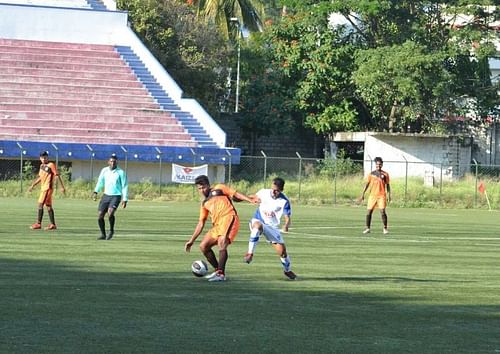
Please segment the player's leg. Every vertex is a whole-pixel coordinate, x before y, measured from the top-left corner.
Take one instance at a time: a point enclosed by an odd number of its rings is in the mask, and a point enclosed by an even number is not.
[[[113,237],[114,233],[115,219],[115,215],[116,209],[114,208],[108,208],[108,212],[109,228],[110,230],[106,238],[108,240],[109,240]]]
[[[249,225],[250,227],[250,234],[247,253],[246,254],[244,258],[245,263],[249,263],[252,261],[254,252],[257,245],[259,241],[260,235],[261,234],[263,230],[262,225],[259,220],[255,219],[252,219]]]
[[[366,227],[363,233],[366,234],[370,233],[371,224],[373,211],[375,207],[377,204],[377,199],[371,196],[369,196],[367,204],[367,212],[365,222]]]
[[[100,236],[96,239],[101,240],[105,240],[106,238],[105,222],[104,218],[109,206],[110,201],[109,196],[105,195],[101,198],[101,200],[98,207],[98,224],[100,231]]]
[[[121,200],[121,196],[113,196],[110,198],[110,202],[108,206],[108,215],[109,225],[110,231],[106,238],[106,240],[111,240],[114,234],[115,218],[115,214],[120,204]]]
[[[383,232],[384,234],[388,234],[388,220],[387,216],[386,211],[387,202],[385,197],[381,197],[380,199],[379,197],[378,203],[377,205],[380,211],[382,221],[383,225]]]
[[[267,225],[263,225],[263,234],[266,238],[268,242],[270,242],[273,248],[274,248],[280,259],[281,264],[282,264],[285,276],[292,280],[296,278],[296,274],[291,271],[291,261],[290,257],[287,253],[287,250],[280,230],[276,228],[271,227]]]
[[[370,233],[371,224],[373,209],[368,209],[367,212],[365,220],[366,227],[364,231],[362,232],[365,234]]]
[[[44,207],[47,196],[48,191],[41,191],[38,199],[37,210],[37,219],[36,223],[32,224],[30,228],[33,229],[41,229],[42,220],[43,220],[44,211]]]
[[[54,230],[57,228],[55,222],[55,217],[54,210],[52,206],[52,195],[53,190],[51,189],[47,191],[47,195],[45,201],[45,206],[46,206],[49,217],[50,223],[45,229],[46,230]]]
[[[41,229],[42,220],[43,220],[44,211],[44,207],[43,203],[38,203],[37,208],[37,221],[32,226],[31,224],[31,229]]]
[[[212,230],[210,230],[204,237],[200,243],[199,247],[201,252],[205,256],[207,260],[212,266],[215,270],[217,270],[219,266],[219,264],[214,252],[212,248],[217,244],[217,238],[213,236],[212,235]]]
[[[284,243],[272,243],[273,248],[275,249],[280,258],[280,261],[283,267],[285,276],[292,280],[296,279],[296,275],[291,269],[291,261],[290,257],[287,253],[286,247]]]
[[[240,225],[238,216],[234,215],[225,218],[221,220],[220,224],[215,228],[217,237],[217,245],[219,249],[219,257],[218,266],[216,272],[210,276],[208,280],[212,282],[221,281],[226,281],[225,271],[226,265],[228,258],[228,247],[234,240],[239,230]]]
[[[388,228],[388,219],[387,214],[385,210],[386,209],[380,209],[381,217],[383,224],[383,232],[384,234],[388,234],[389,233]]]

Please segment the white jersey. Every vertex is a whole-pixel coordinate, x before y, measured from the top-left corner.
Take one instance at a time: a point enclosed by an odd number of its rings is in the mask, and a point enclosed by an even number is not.
[[[272,189],[262,189],[257,192],[257,196],[261,200],[260,204],[252,218],[260,220],[263,224],[268,225],[275,228],[279,228],[281,216],[283,215],[291,216],[291,208],[290,203],[287,197],[281,192],[276,199],[273,198]]]

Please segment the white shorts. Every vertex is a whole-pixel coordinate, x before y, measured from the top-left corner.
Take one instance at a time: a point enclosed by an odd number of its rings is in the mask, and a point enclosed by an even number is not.
[[[280,229],[264,224],[263,222],[257,219],[252,219],[250,223],[249,222],[250,231],[252,228],[252,224],[257,221],[261,223],[263,228],[263,230],[262,234],[264,235],[268,242],[273,243],[280,244],[284,244],[284,242]]]

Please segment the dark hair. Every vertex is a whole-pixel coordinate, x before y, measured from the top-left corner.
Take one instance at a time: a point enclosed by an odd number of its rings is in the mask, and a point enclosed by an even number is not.
[[[112,153],[109,158],[109,159],[113,159],[117,160],[118,159],[116,154],[114,153]]]
[[[195,184],[198,185],[210,185],[208,177],[205,175],[200,175],[195,178]]]
[[[273,179],[272,183],[278,187],[282,192],[284,189],[285,182],[284,179],[280,178],[281,177],[277,177]]]
[[[49,155],[48,151],[43,151],[40,153],[40,157],[49,156]]]
[[[376,162],[374,163],[379,162],[383,164],[383,161],[381,157],[375,157],[374,162]]]

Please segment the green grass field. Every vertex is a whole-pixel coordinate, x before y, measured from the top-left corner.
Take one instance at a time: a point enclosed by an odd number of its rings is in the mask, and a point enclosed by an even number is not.
[[[198,207],[197,203],[165,203],[131,202],[127,209],[118,211],[115,239],[97,242],[96,203],[84,200],[56,199],[55,207],[59,230],[52,232],[28,230],[35,217],[36,199],[2,198],[0,220],[0,353],[500,353],[500,213],[480,210],[398,209],[388,208],[391,235],[382,236],[379,212],[374,213],[372,232],[369,237],[362,235],[365,207],[331,207],[295,206],[292,229],[285,237],[298,280],[287,282],[273,249],[264,242],[259,243],[253,264],[243,264],[248,235],[246,223],[253,211],[252,205],[238,204],[243,226],[238,238],[231,247],[226,283],[211,283],[190,274],[191,261],[202,258],[196,244],[191,254],[184,253],[183,248],[197,221]]]

